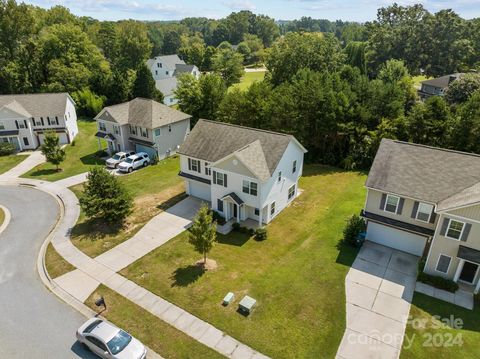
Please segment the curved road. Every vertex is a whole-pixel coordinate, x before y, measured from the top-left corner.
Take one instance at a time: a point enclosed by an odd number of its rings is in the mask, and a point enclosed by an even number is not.
[[[58,204],[50,195],[35,189],[23,187],[0,186],[0,203],[11,211],[11,220],[5,231],[0,234],[0,358],[98,358],[86,350],[75,341],[75,330],[87,319],[59,299],[44,287],[36,271],[36,261],[41,246],[49,232],[55,225],[59,211]]]

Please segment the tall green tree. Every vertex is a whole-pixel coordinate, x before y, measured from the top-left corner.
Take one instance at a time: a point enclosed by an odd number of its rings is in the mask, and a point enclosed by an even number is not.
[[[48,131],[45,133],[44,142],[41,147],[41,151],[44,156],[48,162],[56,166],[56,170],[59,171],[59,165],[65,160],[66,154],[64,150],[60,147],[58,135],[52,131]]]
[[[136,69],[149,58],[151,51],[152,45],[149,40],[147,33],[147,28],[144,23],[132,20],[129,20],[118,23],[117,28],[118,33],[117,37],[118,45],[118,57],[116,64],[124,71],[128,69]]]
[[[480,154],[480,90],[478,90],[469,97],[467,101],[460,106],[457,112],[457,116],[453,127],[450,146],[455,149]]]
[[[205,266],[207,262],[207,255],[213,247],[217,240],[216,235],[216,222],[214,222],[211,212],[207,204],[203,204],[197,213],[193,221],[192,225],[189,229],[188,238],[190,244],[192,244],[197,252],[203,255],[204,265]]]
[[[132,98],[141,97],[154,100],[162,103],[164,99],[163,95],[156,87],[155,81],[152,76],[151,72],[145,64],[141,64],[137,71],[135,80],[133,84],[132,93]]]
[[[478,90],[480,90],[480,74],[476,73],[470,73],[464,75],[460,78],[452,82],[449,86],[447,91],[445,95],[445,99],[451,104],[459,104],[467,101],[472,94]]]
[[[221,76],[226,83],[227,87],[239,82],[244,72],[243,63],[243,56],[240,54],[230,49],[224,49],[218,51],[213,58],[212,63],[213,70]]]

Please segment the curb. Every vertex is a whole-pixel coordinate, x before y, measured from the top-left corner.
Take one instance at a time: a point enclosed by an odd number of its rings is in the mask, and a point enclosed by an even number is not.
[[[2,224],[0,226],[0,234],[6,229],[11,219],[11,214],[7,207],[0,205],[0,209],[3,210],[4,214],[4,220]]]

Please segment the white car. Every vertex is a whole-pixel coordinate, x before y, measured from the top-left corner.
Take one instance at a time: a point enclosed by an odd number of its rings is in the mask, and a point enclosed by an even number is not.
[[[117,168],[118,165],[130,156],[135,154],[135,152],[133,151],[130,151],[126,152],[119,152],[110,158],[106,160],[106,166],[109,168]]]
[[[119,171],[131,173],[132,171],[141,167],[146,167],[150,162],[150,160],[148,154],[144,152],[140,152],[136,154],[128,157],[125,161],[121,162],[117,167]]]
[[[79,342],[84,344],[93,352],[102,358],[109,359],[142,359],[146,358],[146,347],[139,341],[126,332],[107,321],[97,318],[91,318],[80,327],[77,331],[76,336]]]

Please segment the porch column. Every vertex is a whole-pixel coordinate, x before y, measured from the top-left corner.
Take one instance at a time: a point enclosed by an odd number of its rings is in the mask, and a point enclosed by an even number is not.
[[[465,261],[464,259],[460,259],[460,261],[457,267],[454,278],[454,282],[457,282],[459,278],[463,268]]]
[[[476,285],[474,292],[474,294],[478,294],[480,290],[480,279],[479,279]]]
[[[240,214],[241,206],[239,205],[237,205],[237,222],[240,223]]]
[[[263,208],[260,208],[259,211],[259,226],[261,227],[263,226],[263,222],[262,224],[263,220],[262,218],[263,216]]]

